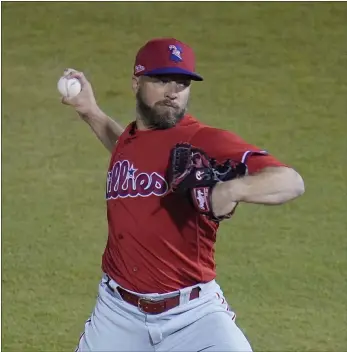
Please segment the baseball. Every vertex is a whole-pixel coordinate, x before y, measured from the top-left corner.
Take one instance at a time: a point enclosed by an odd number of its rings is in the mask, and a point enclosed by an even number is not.
[[[65,75],[60,78],[57,85],[58,90],[62,96],[70,98],[72,98],[78,95],[81,91],[81,84],[77,78],[67,78],[65,72]]]

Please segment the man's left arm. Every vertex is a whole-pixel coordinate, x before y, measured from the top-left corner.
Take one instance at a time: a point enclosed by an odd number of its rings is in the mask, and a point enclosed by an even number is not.
[[[269,166],[262,169],[258,172],[228,181],[218,183],[214,188],[212,194],[212,207],[215,215],[220,216],[227,214],[234,208],[235,204],[240,202],[249,203],[269,205],[277,205],[285,203],[298,197],[304,193],[304,182],[301,176],[292,168],[284,166]]]
[[[242,202],[247,203],[270,205],[275,205],[282,204],[296,198],[304,193],[304,183],[302,178],[294,169],[280,161],[276,158],[267,152],[254,145],[250,144],[234,133],[216,128],[206,127],[200,130],[194,137],[192,141],[193,145],[205,151],[209,156],[214,158],[221,162],[230,159],[237,163],[241,162],[247,166],[247,171],[246,176],[242,176],[218,183],[214,187],[211,194],[211,207],[214,214],[218,217],[223,217],[224,215],[231,214],[237,204]]]

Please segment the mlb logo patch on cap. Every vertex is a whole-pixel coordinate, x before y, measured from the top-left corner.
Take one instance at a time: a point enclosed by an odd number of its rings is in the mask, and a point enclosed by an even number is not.
[[[141,65],[136,65],[135,68],[135,74],[139,73],[145,70],[145,67]]]

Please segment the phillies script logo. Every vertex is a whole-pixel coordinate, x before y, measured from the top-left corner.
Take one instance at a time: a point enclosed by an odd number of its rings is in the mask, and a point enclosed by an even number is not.
[[[151,195],[162,196],[168,191],[168,185],[164,178],[155,172],[151,173],[137,173],[138,169],[135,169],[133,164],[126,160],[115,162],[112,171],[108,172],[106,190],[106,200],[112,199],[132,197],[147,197]]]

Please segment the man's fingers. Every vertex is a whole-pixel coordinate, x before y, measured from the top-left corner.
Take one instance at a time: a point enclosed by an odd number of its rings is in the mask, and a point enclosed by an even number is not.
[[[66,97],[62,97],[61,102],[61,103],[66,105],[70,105],[69,99]]]
[[[70,72],[67,76],[67,78],[75,78],[79,80],[81,84],[82,88],[89,83],[84,74],[82,73],[84,72],[72,71],[74,72]]]
[[[75,97],[71,98],[67,97],[62,97],[61,102],[63,103],[61,104],[70,105],[74,105],[74,101]]]
[[[71,68],[68,68],[64,69],[64,76],[70,75],[68,74],[75,72],[79,72],[76,70]]]

